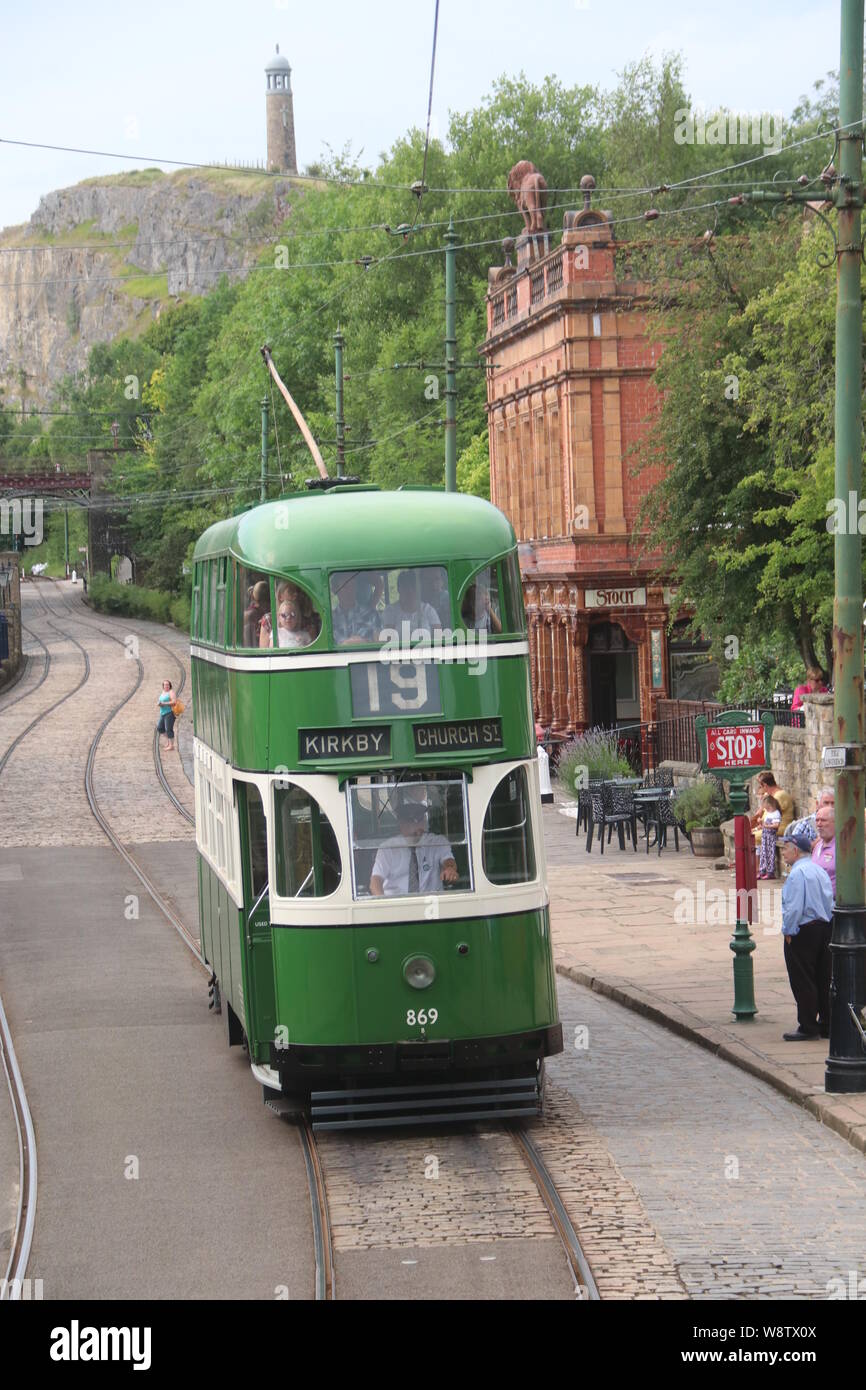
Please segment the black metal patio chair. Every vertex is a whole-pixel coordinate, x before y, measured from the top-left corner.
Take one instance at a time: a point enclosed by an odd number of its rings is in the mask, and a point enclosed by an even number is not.
[[[678,821],[673,808],[673,798],[669,796],[662,796],[650,802],[650,808],[647,819],[647,833],[646,848],[648,854],[650,845],[649,830],[651,826],[655,827],[657,852],[660,856],[661,849],[667,844],[667,828],[673,828],[676,852],[679,852],[679,830],[686,834],[684,825]]]
[[[615,826],[617,830],[620,850],[625,849],[625,836],[626,830],[636,853],[636,821],[633,789],[605,782],[599,791],[590,792],[592,819],[589,825],[586,847],[587,852],[591,852],[593,833],[597,826],[601,849],[604,853],[606,829],[608,844]]]

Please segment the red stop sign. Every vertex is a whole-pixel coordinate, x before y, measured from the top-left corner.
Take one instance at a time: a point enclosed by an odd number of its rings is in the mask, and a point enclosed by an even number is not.
[[[738,726],[716,726],[707,728],[707,769],[762,768],[767,765],[766,732],[763,724]]]

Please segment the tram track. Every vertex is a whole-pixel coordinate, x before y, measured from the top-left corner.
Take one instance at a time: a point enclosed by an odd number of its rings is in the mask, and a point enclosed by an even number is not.
[[[51,663],[51,658],[47,647],[40,637],[22,622],[22,630],[42,648],[43,658],[43,667],[39,678],[31,688],[20,693],[13,698],[0,704],[0,716],[4,715],[7,711],[36,692],[47,678]]]
[[[20,1297],[21,1282],[26,1271],[35,1220],[37,1160],[33,1127],[7,1021],[0,999],[0,1043],[18,1131],[21,1173],[21,1199],[3,1297]],[[599,1291],[560,1193],[536,1144],[524,1129],[516,1125],[506,1127],[530,1175],[564,1253],[577,1298],[599,1299]],[[200,951],[198,941],[146,870],[120,839],[98,801],[94,785],[94,770],[101,739],[113,720],[141,688],[145,674],[143,661],[136,655],[137,677],[132,688],[107,712],[89,744],[84,780],[88,805],[98,825],[207,974],[211,970]],[[304,1162],[310,1196],[315,1267],[314,1289],[316,1301],[336,1300],[335,1260],[325,1167],[310,1121],[304,1116],[296,1126]],[[90,659],[83,645],[49,621],[48,625],[80,650],[85,660],[85,672],[78,684],[40,714],[18,735],[0,760],[0,773],[17,745],[51,712],[80,690],[90,676]],[[91,620],[70,613],[66,615],[124,646],[122,640]],[[163,790],[174,800],[158,758],[158,734],[154,741],[154,763]],[[164,650],[182,666],[177,654],[145,634],[136,634]],[[30,694],[46,679],[51,656],[45,643],[46,667]],[[61,618],[39,594],[45,611],[56,619]]]
[[[38,1189],[38,1164],[35,1131],[23,1079],[18,1063],[8,1019],[0,995],[0,1050],[15,1123],[19,1154],[19,1178],[17,1212],[9,1259],[0,1295],[0,1301],[21,1301],[34,1232]],[[79,649],[84,659],[84,673],[77,684],[36,716],[11,742],[0,757],[0,776],[4,770],[10,757],[28,735],[46,718],[80,690],[90,677],[91,671],[89,656],[80,643],[58,629],[49,621],[48,626]],[[47,645],[29,629],[24,629],[42,646],[45,656],[43,671],[35,685],[4,707],[1,713],[34,693],[47,678],[51,665],[51,657]]]
[[[154,727],[153,736],[153,766],[158,778],[158,782],[179,815],[191,826],[195,826],[196,818],[183,803],[168,780],[163,763],[163,752],[160,747],[160,733]],[[176,652],[148,632],[136,631],[134,627],[131,634],[140,641],[148,642],[162,651],[177,665],[181,678],[177,686],[177,695],[180,699],[186,683],[186,668]],[[91,627],[113,641],[125,645],[124,640],[100,625],[96,620],[83,614],[71,612],[71,607],[62,591],[58,591],[57,596],[74,623],[81,623],[86,627]],[[57,580],[49,580],[50,584],[57,585]]]

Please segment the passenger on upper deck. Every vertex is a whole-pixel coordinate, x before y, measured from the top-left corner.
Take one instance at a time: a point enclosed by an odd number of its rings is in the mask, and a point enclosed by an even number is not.
[[[281,648],[294,648],[305,647],[314,641],[320,629],[318,615],[314,614],[306,596],[293,585],[287,582],[281,582],[276,586],[277,610],[277,645]],[[270,615],[266,614],[261,621],[259,647],[274,647],[273,632]]]
[[[398,835],[383,842],[379,848],[370,878],[370,894],[376,896],[441,893],[444,885],[457,882],[459,875],[452,848],[445,836],[428,832],[428,806],[404,793],[397,804]]]
[[[260,645],[260,630],[263,619],[266,615],[270,626],[270,600],[269,585],[266,580],[259,580],[249,588],[247,596],[247,604],[243,617],[243,638],[245,647],[256,647]]]
[[[377,576],[356,572],[349,572],[335,577],[332,581],[332,593],[335,588],[340,606],[333,610],[334,641],[339,645],[354,645],[377,641],[382,623],[382,617],[375,605],[377,589],[381,590],[381,580]]]
[[[395,631],[402,640],[404,622],[410,625],[410,638],[414,633],[422,632],[427,634],[427,640],[432,640],[433,634],[442,627],[437,612],[429,603],[419,599],[417,574],[413,569],[403,569],[397,579],[399,602],[388,606],[383,614],[381,626]]]
[[[497,634],[502,633],[502,622],[491,600],[490,588],[484,577],[480,577],[472,582],[466,592],[461,607],[461,618],[468,627],[478,631],[490,632]]]

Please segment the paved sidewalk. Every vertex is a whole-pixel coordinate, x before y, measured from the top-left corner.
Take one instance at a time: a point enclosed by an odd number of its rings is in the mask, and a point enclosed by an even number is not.
[[[562,974],[686,1036],[764,1080],[805,1107],[861,1151],[866,1152],[866,1096],[837,1096],[824,1093],[824,1068],[828,1042],[784,1043],[782,1033],[796,1025],[796,1013],[784,963],[781,924],[780,882],[763,884],[760,922],[753,924],[756,1016],[751,1022],[735,1022],[731,1010],[733,999],[732,954],[729,947],[735,919],[734,871],[714,869],[715,860],[695,858],[682,836],[678,854],[671,843],[659,856],[654,848],[619,849],[615,835],[602,856],[596,841],[587,855],[585,833],[575,837],[574,805],[557,794],[556,803],[543,809],[551,897],[551,916],[556,968]]]

